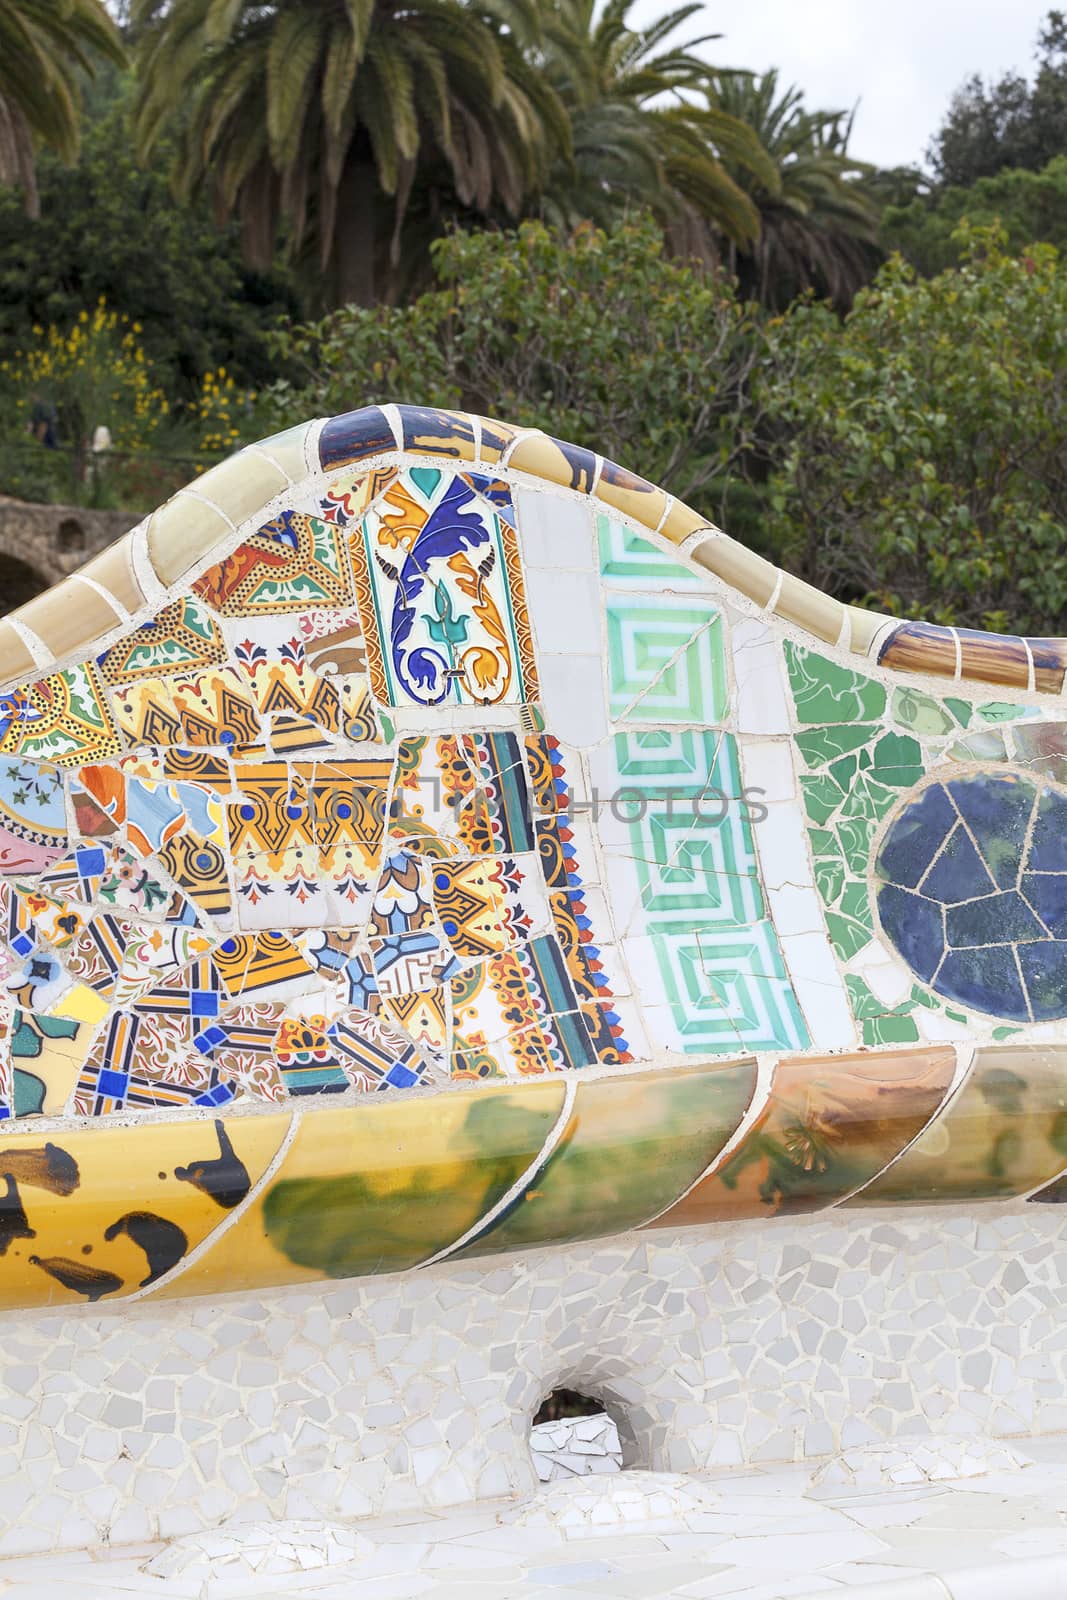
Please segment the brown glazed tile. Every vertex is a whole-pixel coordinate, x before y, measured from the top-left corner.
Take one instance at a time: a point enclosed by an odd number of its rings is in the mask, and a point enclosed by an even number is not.
[[[657,531],[672,544],[681,544],[698,530],[703,530],[710,536],[718,531],[707,519],[680,500],[673,500],[669,505],[669,509]]]
[[[1026,645],[1021,637],[996,634],[966,629],[957,629],[961,650],[961,677],[1025,689],[1029,687],[1030,664]]]
[[[957,649],[954,631],[949,628],[921,622],[906,622],[899,625],[881,645],[878,658],[879,665],[905,671],[955,677],[957,668]]]
[[[480,443],[479,460],[488,464],[498,464],[524,432],[521,428],[494,418],[480,417]]]
[[[1062,692],[1067,664],[1067,639],[1053,638],[1031,638],[1027,640],[1032,656],[1034,668],[1034,686],[1038,691],[1052,693]]]
[[[956,1057],[951,1046],[837,1056],[796,1057],[778,1063],[765,1104],[736,1149],[653,1225],[678,1226],[759,1216],[794,1215],[816,1211],[839,1201],[883,1169],[910,1143],[936,1112],[952,1080]]]
[[[939,1116],[927,1127],[903,1157],[848,1203],[858,1205],[999,1199],[1020,1195],[1051,1179],[1067,1167],[1067,1047],[1007,1046],[979,1049],[966,1078]]]
[[[318,442],[320,464],[325,471],[355,465],[372,457],[396,450],[397,442],[387,415],[379,407],[367,407],[356,411],[339,415],[327,420],[321,429]]]

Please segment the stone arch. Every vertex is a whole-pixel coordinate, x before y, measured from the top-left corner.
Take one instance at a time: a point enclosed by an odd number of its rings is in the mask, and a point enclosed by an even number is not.
[[[51,580],[30,563],[0,548],[0,616],[21,606],[49,587]]]
[[[59,521],[56,533],[56,549],[61,555],[85,551],[87,539],[84,523],[75,516],[66,516]]]

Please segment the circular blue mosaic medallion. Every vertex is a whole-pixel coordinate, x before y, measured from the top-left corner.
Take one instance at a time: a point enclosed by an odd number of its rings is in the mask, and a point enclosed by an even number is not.
[[[1067,1016],[1067,795],[1022,775],[980,773],[931,784],[906,804],[888,828],[876,861],[878,910],[885,935],[920,979],[944,997],[1011,1021],[1036,1021]]]

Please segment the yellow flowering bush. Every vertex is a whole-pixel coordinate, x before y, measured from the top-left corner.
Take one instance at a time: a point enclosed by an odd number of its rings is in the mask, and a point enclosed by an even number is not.
[[[198,430],[197,449],[206,454],[224,454],[236,449],[252,424],[252,412],[256,391],[239,387],[224,366],[220,366],[217,370],[205,372],[198,394],[189,408]]]
[[[32,340],[0,366],[0,380],[17,415],[22,415],[27,430],[40,407],[52,407],[57,421],[58,442],[79,454],[86,448],[96,427],[107,426],[115,450],[136,451],[148,449],[168,413],[168,400],[155,379],[139,341],[140,325],[112,309],[101,299],[92,311],[82,310],[72,327],[34,327]]]

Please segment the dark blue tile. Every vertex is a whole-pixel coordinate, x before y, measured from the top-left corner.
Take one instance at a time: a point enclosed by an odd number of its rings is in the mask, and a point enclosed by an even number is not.
[[[989,948],[949,952],[938,974],[937,992],[948,998],[1008,1020],[1026,1022],[1030,1017],[1015,961],[1014,946],[1003,945]],[[1038,946],[1025,946],[1027,950],[1042,948]]]
[[[878,891],[878,910],[885,930],[902,957],[922,979],[930,981],[944,953],[943,914],[940,906],[910,891],[888,884]]]
[[[396,443],[392,429],[384,413],[376,406],[332,417],[323,426],[319,439],[319,453],[321,466],[325,469],[356,463],[371,456],[395,449]]]
[[[992,894],[968,904],[948,908],[946,915],[946,939],[949,946],[956,949],[984,945],[1047,940],[1047,933],[1025,901],[1015,890]]]
[[[1020,889],[1053,938],[1067,938],[1067,874],[1040,875],[1025,873],[1021,881]]]
[[[943,787],[934,784],[903,811],[887,832],[877,863],[877,871],[888,882],[910,888],[916,887],[946,837],[957,821],[956,813]]]
[[[944,849],[921,886],[922,894],[947,904],[968,900],[994,892],[995,886],[989,872],[962,824],[957,824]]]
[[[1041,795],[1027,863],[1029,871],[1067,872],[1067,797],[1047,789]]]
[[[1009,776],[978,775],[950,782],[947,787],[971,833],[997,885],[1002,888],[1014,887],[1017,881],[1024,841],[1036,797],[1035,787],[1029,781]]]
[[[1029,995],[1035,1022],[1067,1016],[1067,943],[1050,941],[1019,947],[1019,956],[1026,988]]]

